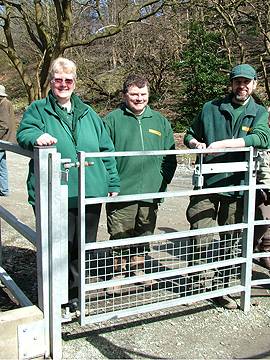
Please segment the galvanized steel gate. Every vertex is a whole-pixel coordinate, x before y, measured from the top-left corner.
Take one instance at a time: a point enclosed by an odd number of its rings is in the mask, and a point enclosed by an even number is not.
[[[193,190],[182,190],[171,192],[88,199],[85,198],[84,182],[86,158],[113,156],[153,156],[176,154],[179,158],[201,154],[201,160],[207,150],[184,150],[141,152],[89,153],[79,152],[79,164],[71,164],[69,159],[61,159],[55,148],[38,148],[32,153],[24,151],[16,145],[0,142],[1,148],[35,158],[36,195],[36,232],[20,224],[0,206],[0,216],[33,243],[37,248],[39,306],[45,316],[42,325],[44,332],[44,355],[57,359],[62,357],[61,330],[61,323],[66,320],[62,318],[61,305],[68,301],[67,209],[68,169],[71,165],[78,167],[80,183],[79,190],[80,239],[79,262],[81,280],[79,301],[80,311],[80,321],[82,325],[144,313],[227,294],[241,293],[241,307],[245,312],[250,309],[251,285],[270,283],[269,279],[252,281],[252,263],[254,258],[262,256],[270,256],[269,253],[253,254],[253,239],[254,225],[270,223],[266,221],[254,221],[254,213],[256,188],[263,187],[256,184],[253,148],[233,149],[225,149],[231,152],[243,151],[246,156],[246,161],[239,163],[202,165],[202,160],[195,168],[195,179],[199,185],[205,173],[233,171],[245,172],[245,185],[232,187],[234,191],[244,191],[243,223],[196,230],[184,230],[141,237],[91,243],[85,243],[85,208],[86,204],[139,200],[157,198],[179,197],[179,202],[183,196],[208,194],[231,191],[231,187]],[[189,239],[196,235],[212,234],[218,239],[219,232],[237,233],[237,238],[228,237],[223,247],[231,254],[220,260],[219,241],[215,241],[208,257],[208,263],[202,265],[188,266],[188,256],[192,251]],[[128,265],[123,277],[118,280],[112,278],[118,274],[113,265],[115,257],[129,257],[129,246],[140,244],[145,250],[136,255],[145,255],[144,273],[134,276]],[[219,274],[215,283],[211,282],[201,285],[200,272],[215,272],[218,268]],[[121,285],[120,291],[114,291],[115,287]],[[22,305],[29,305],[27,300]],[[222,152],[220,149],[211,152]],[[67,170],[63,171],[63,163]]]
[[[93,158],[97,157],[112,156],[112,153],[80,153],[80,174],[79,205],[81,221],[80,244],[80,272],[81,276],[80,297],[80,321],[81,325],[153,311],[182,304],[211,298],[227,294],[241,293],[241,309],[248,311],[250,307],[251,291],[251,286],[260,283],[270,283],[269,279],[257,282],[252,281],[252,260],[260,254],[253,254],[253,238],[254,224],[268,223],[264,221],[254,221],[255,193],[257,189],[253,148],[225,149],[234,152],[244,151],[247,160],[243,162],[205,165],[201,162],[195,166],[195,176],[199,184],[204,174],[211,173],[220,173],[228,171],[237,172],[245,172],[245,185],[233,187],[233,191],[244,191],[244,214],[243,223],[196,230],[185,230],[163,234],[157,234],[148,236],[91,243],[85,244],[85,208],[86,204],[139,200],[164,197],[179,197],[180,202],[182,196],[227,192],[231,191],[232,187],[228,187],[171,192],[136,195],[120,196],[113,198],[106,198],[86,199],[84,185],[84,164],[87,157]],[[196,235],[212,234],[218,237],[219,232],[227,232],[231,235],[220,250],[220,241],[215,241],[207,264],[192,266],[188,266],[188,255],[192,252],[190,243],[188,239]],[[144,274],[135,277],[128,266],[124,273],[121,269],[115,272],[113,265],[116,257],[130,257],[127,253],[130,245],[144,246],[144,250],[136,255],[145,255]],[[143,152],[144,156],[153,156],[171,154],[175,154],[179,157],[201,153],[201,158],[210,151],[202,150],[178,150],[176,151],[161,151]],[[200,274],[206,271],[212,273],[218,271],[219,275],[215,279],[214,283],[210,281],[201,286],[202,281]],[[142,152],[116,152],[114,156],[141,156]],[[225,251],[230,256],[225,256],[221,260],[220,253]],[[115,275],[122,275],[114,280]],[[211,152],[225,152],[219,150]],[[148,244],[151,250],[148,252]]]

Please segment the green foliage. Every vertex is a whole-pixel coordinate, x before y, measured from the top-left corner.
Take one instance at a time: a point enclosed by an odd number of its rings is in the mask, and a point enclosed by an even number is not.
[[[179,76],[182,81],[182,87],[180,93],[181,102],[179,106],[179,112],[180,116],[175,126],[175,130],[180,131],[190,125],[194,117],[200,110],[202,106],[205,102],[223,95],[227,89],[228,81],[228,77],[227,73],[230,66],[225,53],[222,48],[221,37],[219,33],[211,31],[206,31],[200,23],[192,23],[187,44],[183,52],[181,60],[176,65]]]

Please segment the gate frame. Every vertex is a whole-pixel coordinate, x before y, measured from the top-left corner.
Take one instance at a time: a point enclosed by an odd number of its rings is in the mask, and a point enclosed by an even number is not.
[[[43,320],[39,320],[36,324],[32,323],[32,327],[41,334],[44,334],[44,356],[58,359],[62,358],[61,313],[61,304],[68,302],[68,288],[67,284],[68,272],[68,259],[67,255],[68,251],[67,236],[67,211],[68,207],[67,184],[61,184],[63,171],[60,169],[63,162],[68,163],[69,159],[61,160],[61,156],[53,146],[35,147],[33,151],[24,150],[17,145],[4,141],[0,141],[0,148],[29,158],[34,161],[35,184],[36,184],[35,195],[36,193],[35,208],[36,231],[27,226],[2,206],[0,206],[0,223],[2,218],[28,240],[36,247],[37,269],[38,299],[38,305],[43,314]],[[5,284],[9,289],[14,297],[20,302],[21,306],[32,306],[31,302],[23,293],[13,280],[9,277]],[[0,278],[3,281],[7,274],[1,266]],[[25,331],[20,332],[18,324],[18,336],[24,333],[24,344],[27,337],[25,339]],[[36,355],[30,352],[26,358],[31,358]],[[0,232],[0,255],[2,248]],[[2,266],[2,257],[0,256],[0,265]],[[28,338],[30,344],[33,338]],[[30,331],[30,337],[34,332]]]
[[[55,147],[35,147],[33,152],[26,151],[16,145],[2,141],[0,141],[0,148],[34,159],[34,166],[36,181],[36,231],[23,224],[0,205],[0,221],[1,217],[37,247],[38,298],[39,306],[43,313],[44,339],[45,348],[44,356],[51,356],[55,359],[61,359],[62,355],[61,319],[61,304],[66,303],[68,299],[67,280],[68,268],[67,235],[68,187],[63,170],[63,163],[69,163],[70,159],[62,159]],[[213,193],[213,189],[194,190],[120,196],[113,198],[104,198],[86,199],[84,179],[85,173],[85,157],[137,156],[170,155],[203,154],[213,152],[237,152],[244,151],[247,155],[248,167],[245,180],[248,184],[234,187],[234,191],[245,190],[244,204],[244,216],[243,223],[239,225],[244,229],[244,236],[248,241],[243,241],[242,270],[241,284],[237,289],[241,291],[241,298],[240,303],[241,309],[247,312],[250,308],[251,286],[256,283],[251,280],[252,259],[261,256],[252,252],[254,225],[269,224],[269,221],[254,221],[255,190],[264,186],[256,185],[253,148],[237,148],[239,149],[203,150],[182,150],[131,152],[97,153],[79,153],[80,163],[78,167],[79,175],[79,216],[82,225],[79,230],[80,244],[79,254],[81,279],[85,279],[85,251],[98,244],[85,244],[85,205],[97,203],[117,202],[125,200],[138,200],[150,198],[164,198],[176,196]],[[85,315],[83,311],[86,285],[81,281],[79,292],[81,309],[81,323],[86,323]],[[178,233],[162,234],[167,237],[174,238],[186,235],[186,230]],[[171,301],[166,307],[178,305],[186,302],[182,299],[181,301]],[[209,229],[187,231],[190,234],[198,234],[209,231]],[[194,301],[209,298],[201,294],[194,296]],[[145,305],[145,312],[150,310],[150,306]],[[127,315],[133,315],[137,313],[131,310]],[[164,307],[163,303],[163,305],[151,310],[157,310]],[[153,240],[156,235],[150,235],[149,239]],[[227,229],[234,228],[234,224],[227,227]],[[221,190],[225,188],[218,188],[218,192]],[[117,240],[120,245],[122,240]],[[138,238],[138,242],[142,241]]]

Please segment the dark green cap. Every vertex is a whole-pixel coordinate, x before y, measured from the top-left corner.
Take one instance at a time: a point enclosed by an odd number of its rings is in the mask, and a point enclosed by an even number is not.
[[[230,80],[235,79],[233,78],[241,77],[249,79],[257,79],[257,77],[256,70],[251,66],[247,64],[242,64],[235,66],[231,71],[230,76]]]

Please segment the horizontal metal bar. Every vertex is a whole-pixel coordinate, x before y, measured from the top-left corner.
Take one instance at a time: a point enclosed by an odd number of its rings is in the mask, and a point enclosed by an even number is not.
[[[122,279],[105,281],[87,284],[85,286],[85,291],[100,289],[111,287],[118,285],[122,286],[150,280],[154,279],[158,279],[171,278],[176,276],[180,276],[184,275],[191,274],[207,270],[216,269],[222,267],[235,265],[239,265],[245,262],[245,259],[242,257],[237,257],[237,258],[220,261],[213,262],[205,264],[186,267],[181,268],[172,270],[168,270],[160,272],[156,272],[151,274],[145,274],[142,276],[138,276],[126,277]]]
[[[200,174],[212,174],[216,173],[235,172],[246,172],[248,169],[248,162],[242,161],[244,162],[239,162],[221,163],[205,164],[199,165],[195,165],[195,173],[197,169]]]
[[[19,145],[9,142],[1,140],[0,141],[0,149],[2,149],[6,151],[10,151],[17,154],[31,158],[34,156],[33,151],[26,150],[19,146]]]
[[[1,266],[0,269],[0,279],[3,284],[8,288],[14,297],[20,304],[22,306],[32,306],[33,304],[17,285],[14,281],[6,272]]]
[[[262,258],[270,257],[270,251],[266,252],[257,252],[253,253],[252,257],[253,259]]]
[[[270,225],[270,219],[266,220],[254,220],[254,225]]]
[[[264,184],[256,184],[255,187],[257,189],[269,189],[269,186],[268,186]]]
[[[127,309],[101,314],[90,316],[86,316],[83,324],[81,325],[100,322],[108,320],[114,320],[119,318],[126,317],[139,314],[146,313],[153,311],[160,310],[185,304],[187,304],[199,301],[206,300],[219,296],[225,296],[223,295],[238,293],[244,291],[244,287],[240,285],[235,286],[219,290],[183,297],[177,299],[164,301],[135,307]]]
[[[138,156],[169,155],[182,155],[201,154],[205,154],[231,152],[249,152],[251,148],[247,147],[246,147],[241,148],[211,149],[198,149],[176,150],[166,150],[144,151],[130,151],[108,152],[93,152],[85,153],[86,158],[87,157],[95,157],[99,158],[108,157],[117,157]]]
[[[263,285],[268,284],[270,285],[270,278],[266,279],[262,279],[252,280],[251,282],[251,286]]]
[[[36,246],[36,232],[28,226],[22,222],[11,213],[3,207],[0,204],[0,217],[5,221],[11,226],[28,240],[35,246]]]
[[[199,235],[203,235],[222,232],[238,230],[242,230],[248,227],[248,223],[237,223],[239,224],[234,224],[219,226],[208,228],[204,228],[193,230],[188,230],[177,232],[163,233],[151,235],[137,237],[133,237],[121,239],[108,240],[89,243],[85,243],[85,250],[90,250],[110,248],[121,246],[126,246],[143,243],[151,243],[157,241],[157,240],[162,241],[166,240],[186,238],[193,237]]]
[[[168,192],[148,193],[142,194],[124,195],[120,195],[113,197],[107,197],[85,198],[85,204],[110,203],[114,203],[128,201],[135,201],[165,198],[178,197],[196,195],[200,195],[209,194],[233,192],[244,191],[249,191],[249,185],[242,185],[240,186],[232,186],[212,188],[208,188],[192,190],[185,190],[173,192]]]

